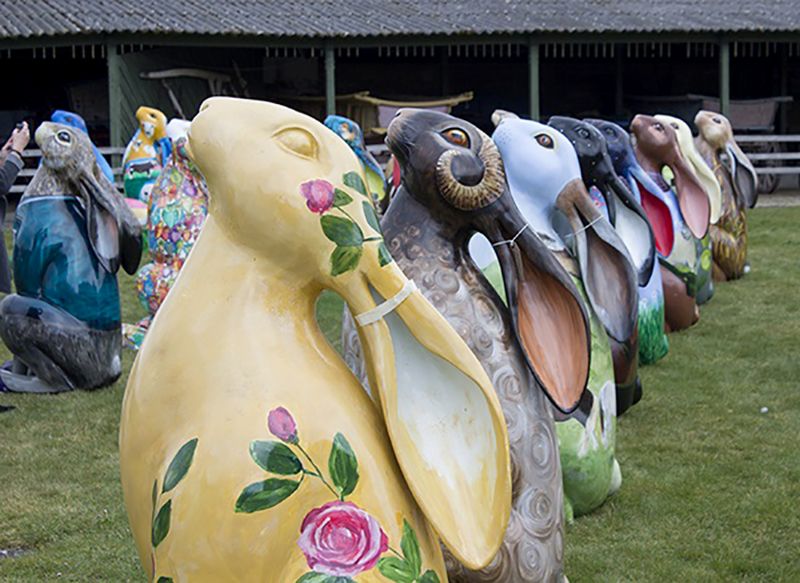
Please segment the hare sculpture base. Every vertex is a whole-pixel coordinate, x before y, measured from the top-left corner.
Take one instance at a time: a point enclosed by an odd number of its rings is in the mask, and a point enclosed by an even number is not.
[[[62,392],[77,388],[92,389],[109,385],[116,381],[121,373],[120,357],[121,337],[118,330],[96,330],[89,328],[70,314],[43,301],[14,294],[6,297],[0,304],[0,336],[15,357],[15,367],[10,371],[0,371],[0,376],[7,387],[14,392]]]

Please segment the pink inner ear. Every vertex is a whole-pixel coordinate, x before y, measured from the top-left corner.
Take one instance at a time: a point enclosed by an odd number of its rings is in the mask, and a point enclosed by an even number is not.
[[[676,174],[676,180],[677,196],[681,212],[685,222],[696,238],[701,239],[707,234],[710,215],[710,205],[706,194],[702,187],[692,180],[684,180],[680,175]]]
[[[669,209],[664,202],[652,194],[637,180],[637,184],[641,195],[641,202],[653,230],[657,250],[663,257],[667,257],[671,253],[674,243],[674,235],[672,217]]]
[[[576,409],[588,381],[589,353],[586,341],[586,330],[583,316],[577,301],[556,278],[540,269],[524,256],[517,290],[518,304],[518,328],[520,341],[544,389],[559,409],[566,413]]]

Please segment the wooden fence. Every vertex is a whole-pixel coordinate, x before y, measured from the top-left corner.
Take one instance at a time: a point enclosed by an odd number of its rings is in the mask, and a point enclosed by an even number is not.
[[[41,158],[41,150],[37,149],[26,149],[21,156],[25,162],[25,166],[20,172],[15,183],[11,188],[10,193],[15,194],[22,194],[35,173]],[[121,162],[125,148],[119,147],[103,147],[98,149],[106,158],[113,169],[115,185],[122,190],[122,173]]]

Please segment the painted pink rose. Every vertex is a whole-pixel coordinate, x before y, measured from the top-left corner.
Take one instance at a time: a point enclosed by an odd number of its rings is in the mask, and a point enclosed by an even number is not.
[[[274,436],[285,442],[293,443],[297,443],[298,438],[296,422],[288,410],[283,407],[279,407],[272,410],[268,413],[268,429]]]
[[[303,521],[298,544],[305,555],[309,567],[316,572],[342,577],[352,577],[375,567],[382,554],[388,550],[388,537],[381,528],[376,519],[352,503],[337,500],[326,504],[309,512]]]
[[[320,179],[305,182],[300,185],[300,192],[305,197],[308,209],[319,214],[323,214],[332,208],[334,199],[334,187],[330,182]]]

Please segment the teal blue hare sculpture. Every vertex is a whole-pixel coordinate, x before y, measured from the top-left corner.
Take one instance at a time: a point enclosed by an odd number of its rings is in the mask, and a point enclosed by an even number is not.
[[[0,304],[0,335],[14,356],[11,367],[0,371],[0,377],[8,390],[23,392],[58,392],[80,388],[93,389],[113,383],[120,375],[121,324],[120,303],[116,274],[120,266],[131,274],[135,272],[141,256],[140,228],[128,207],[97,165],[91,141],[80,129],[45,121],[36,131],[36,141],[42,151],[43,162],[28,186],[19,204],[14,226],[15,240],[13,264],[17,293],[5,297]]]

